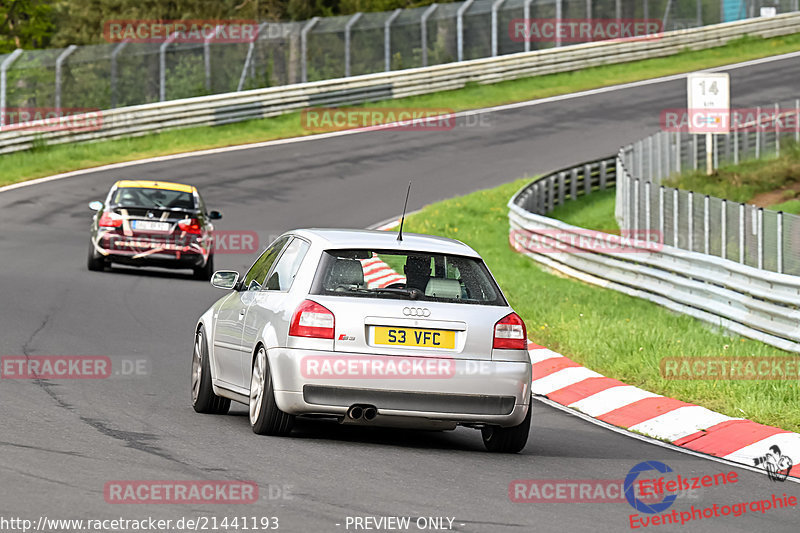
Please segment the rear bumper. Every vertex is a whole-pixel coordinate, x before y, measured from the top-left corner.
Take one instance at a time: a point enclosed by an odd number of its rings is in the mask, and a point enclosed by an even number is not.
[[[196,239],[188,240],[184,242],[173,242],[168,239],[161,239],[137,237],[128,238],[115,234],[106,233],[97,238],[94,245],[96,253],[111,262],[136,266],[154,266],[166,268],[196,268],[203,267],[207,262],[210,252],[208,248],[201,245]]]
[[[362,372],[337,374],[309,371],[308,360],[382,359],[368,354],[348,354],[298,349],[279,348],[269,350],[268,354],[277,405],[283,411],[295,415],[310,414],[344,417],[351,405],[359,404],[376,406],[378,413],[377,423],[404,418],[433,422],[438,421],[465,424],[489,424],[507,427],[520,424],[526,416],[530,401],[531,365],[527,362],[504,362],[411,357],[401,359],[428,363],[429,368],[448,369],[425,376],[418,375],[407,377],[389,373],[366,375]]]

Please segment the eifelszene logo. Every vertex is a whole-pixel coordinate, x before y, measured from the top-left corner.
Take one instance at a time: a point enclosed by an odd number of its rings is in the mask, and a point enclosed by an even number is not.
[[[624,493],[627,500],[631,506],[638,511],[649,514],[657,514],[666,510],[674,503],[677,498],[677,494],[665,494],[664,498],[659,502],[653,503],[644,501],[636,496],[634,485],[640,474],[651,470],[655,470],[660,473],[667,473],[673,470],[667,465],[659,461],[645,461],[634,466],[627,475],[624,482]]]
[[[782,454],[778,445],[771,445],[767,454],[753,459],[754,465],[765,469],[770,480],[783,482],[788,476],[791,471],[793,464],[792,459],[787,456]]]

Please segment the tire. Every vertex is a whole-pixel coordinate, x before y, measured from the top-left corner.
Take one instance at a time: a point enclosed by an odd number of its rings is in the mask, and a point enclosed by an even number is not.
[[[530,429],[532,410],[532,403],[528,407],[528,412],[522,423],[516,426],[504,428],[497,426],[490,426],[481,429],[484,445],[488,451],[496,453],[519,453],[526,445]]]
[[[216,395],[212,389],[210,367],[205,331],[203,325],[196,332],[192,363],[192,404],[195,411],[199,413],[212,414],[226,414],[229,409],[231,400]]]
[[[249,418],[253,432],[260,435],[285,436],[289,434],[293,426],[295,417],[280,410],[275,402],[273,384],[265,349],[260,345],[254,359],[250,389]]]
[[[102,257],[96,254],[94,247],[90,241],[89,249],[88,251],[87,266],[88,270],[93,271],[103,271],[107,265],[107,261]]]
[[[194,278],[200,280],[209,281],[214,273],[214,257],[213,253],[209,255],[207,261],[203,267],[198,267],[193,269]]]

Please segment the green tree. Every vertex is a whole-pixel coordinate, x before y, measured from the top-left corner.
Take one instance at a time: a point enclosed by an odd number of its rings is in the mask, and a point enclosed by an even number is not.
[[[0,53],[7,53],[17,48],[42,48],[48,46],[55,29],[52,18],[53,12],[52,0],[3,0],[0,4]]]

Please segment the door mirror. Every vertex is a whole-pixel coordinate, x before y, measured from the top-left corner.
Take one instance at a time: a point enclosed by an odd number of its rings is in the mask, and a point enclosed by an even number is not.
[[[104,204],[102,202],[98,201],[93,201],[88,204],[88,205],[90,209],[94,211],[98,211],[102,209]]]
[[[208,215],[210,220],[217,220],[222,218],[222,213],[218,211],[210,211]]]
[[[218,271],[214,273],[211,279],[211,285],[217,288],[228,290],[232,290],[237,288],[239,279],[239,273],[235,271],[224,271]]]

